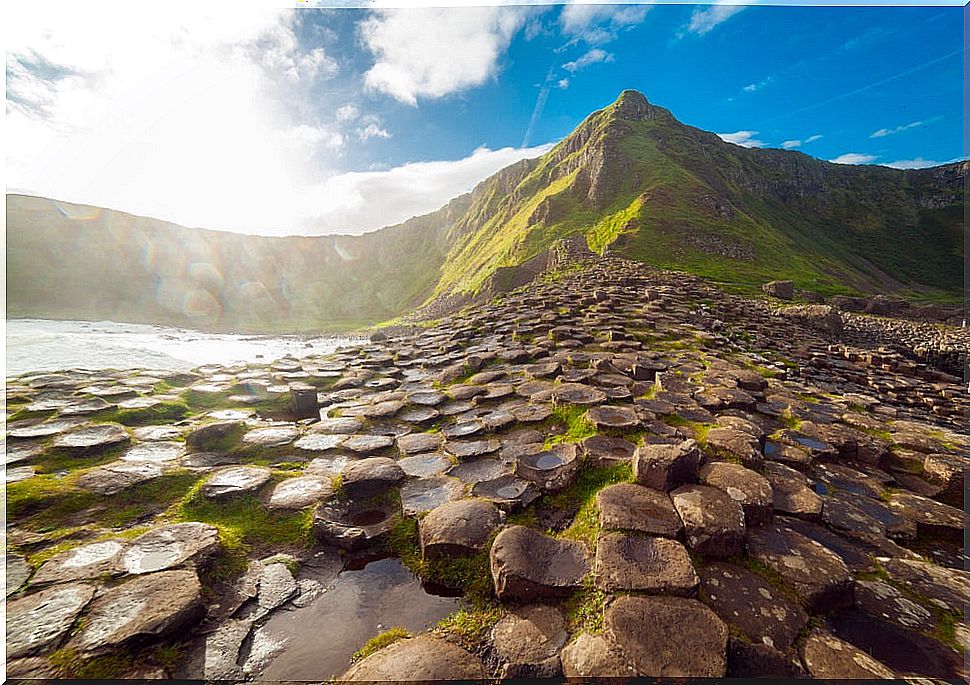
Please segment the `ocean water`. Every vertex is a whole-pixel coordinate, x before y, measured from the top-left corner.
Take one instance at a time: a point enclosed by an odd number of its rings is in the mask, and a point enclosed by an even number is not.
[[[231,364],[239,362],[269,362],[287,355],[298,357],[329,353],[338,348],[356,342],[347,338],[298,336],[262,336],[206,333],[195,330],[160,326],[111,322],[63,321],[32,319],[8,319],[6,323],[6,361],[5,376],[10,377],[33,371],[52,371],[69,369],[142,368],[169,370],[187,370],[205,364]]]

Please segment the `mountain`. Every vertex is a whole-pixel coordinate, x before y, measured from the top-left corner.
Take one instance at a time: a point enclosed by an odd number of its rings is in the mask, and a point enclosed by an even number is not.
[[[433,213],[362,236],[267,238],[188,228],[108,210],[20,195],[7,195],[8,316],[98,318],[253,331],[306,330],[348,328],[393,318],[421,304],[467,301],[518,282],[517,270],[541,261],[545,252],[562,237],[583,241],[592,251],[616,254],[663,267],[686,270],[746,289],[775,278],[792,278],[797,286],[824,294],[874,292],[941,301],[960,301],[963,286],[964,186],[969,164],[965,162],[921,170],[832,164],[792,151],[744,148],[724,142],[714,134],[685,125],[636,91],[624,91],[615,103],[592,114],[546,155],[509,166]]]

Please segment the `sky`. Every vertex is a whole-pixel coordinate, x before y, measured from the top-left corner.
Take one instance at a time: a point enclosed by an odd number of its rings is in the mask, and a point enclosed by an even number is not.
[[[559,4],[425,7],[403,2],[325,8],[302,0],[292,5],[204,0],[155,3],[83,3],[54,1],[9,4],[4,11],[6,62],[6,190],[107,207],[193,226],[267,235],[362,233],[434,210],[506,165],[542,154],[571,132],[588,114],[611,103],[625,88],[635,88],[682,120],[741,146],[785,148],[839,163],[918,168],[964,159],[964,9],[954,0],[948,6],[874,7]]]

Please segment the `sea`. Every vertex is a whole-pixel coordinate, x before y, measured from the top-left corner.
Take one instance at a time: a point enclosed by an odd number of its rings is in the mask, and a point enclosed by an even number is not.
[[[30,372],[75,369],[128,369],[139,368],[183,371],[207,364],[228,365],[241,362],[270,362],[288,355],[298,358],[332,352],[340,347],[361,342],[353,339],[329,336],[293,335],[248,335],[207,333],[189,329],[131,323],[25,319],[7,319],[6,324],[6,366],[4,375],[8,378]]]

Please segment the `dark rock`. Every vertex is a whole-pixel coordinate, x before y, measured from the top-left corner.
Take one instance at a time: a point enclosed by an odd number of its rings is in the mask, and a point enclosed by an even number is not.
[[[698,476],[700,482],[723,491],[733,500],[741,506],[745,516],[746,525],[751,526],[761,525],[769,520],[773,507],[773,492],[770,484],[764,476],[740,465],[726,462],[715,462],[707,464],[700,469]]]
[[[407,681],[419,682],[483,680],[486,674],[480,661],[476,656],[445,640],[427,635],[399,641],[380,650],[351,667],[338,680],[345,681],[388,682]]]
[[[780,299],[789,300],[793,299],[794,295],[794,285],[792,281],[788,280],[774,280],[766,283],[762,285],[763,292],[770,296]]]
[[[464,495],[465,485],[458,479],[446,476],[438,475],[409,481],[400,488],[400,495],[404,516],[419,516],[453,500],[459,499]]]
[[[500,600],[532,600],[543,597],[566,597],[581,585],[583,578],[590,569],[585,547],[579,542],[551,538],[523,526],[512,526],[499,533],[492,546],[490,553],[490,564],[496,595]]]
[[[592,678],[629,677],[635,675],[635,671],[618,646],[604,635],[581,632],[568,644],[563,648],[560,654],[563,674],[566,678]]]
[[[675,445],[648,444],[638,447],[634,455],[633,470],[636,482],[656,490],[668,492],[683,484],[695,481],[697,472],[704,459],[703,455],[694,440],[687,440]]]
[[[588,462],[598,466],[608,466],[623,462],[628,462],[632,460],[636,447],[633,443],[622,438],[603,434],[598,434],[585,439],[580,446]]]
[[[186,446],[195,451],[209,451],[228,448],[238,441],[245,429],[245,424],[241,421],[220,421],[207,424],[195,429],[186,436]]]
[[[741,506],[726,493],[712,487],[700,485],[685,485],[672,492],[671,499],[684,524],[685,537],[688,547],[693,551],[704,556],[723,558],[744,552],[746,532],[745,519]]]
[[[909,588],[939,608],[951,610],[955,607],[966,606],[970,601],[970,572],[960,569],[951,569],[927,562],[912,559],[892,558],[880,558],[879,562],[891,581]]]
[[[821,629],[815,629],[801,646],[800,653],[806,669],[813,678],[826,679],[895,679],[895,674],[888,667],[852,645]]]
[[[466,499],[446,503],[433,510],[419,521],[419,537],[422,553],[426,559],[447,558],[480,552],[484,549],[490,535],[501,523],[503,516],[494,504],[480,499]]]
[[[314,530],[316,537],[324,542],[349,551],[359,550],[384,540],[397,522],[401,512],[399,504],[386,502],[378,504],[365,502],[332,502],[319,505],[314,512]]]
[[[781,464],[767,462],[765,466],[765,475],[772,488],[772,500],[774,510],[778,513],[792,516],[815,522],[820,519],[823,506],[822,499],[810,488],[808,479],[797,471]]]
[[[490,656],[496,663],[495,673],[501,678],[545,678],[556,677],[562,673],[559,652],[565,644],[568,637],[562,613],[555,607],[540,604],[520,607],[503,617],[492,629],[489,640]]]
[[[765,644],[755,644],[731,637],[728,642],[727,663],[727,676],[731,678],[766,678],[786,680],[804,679],[808,677],[796,656],[781,652]]]
[[[679,537],[683,528],[683,524],[669,497],[664,493],[631,483],[620,483],[606,487],[598,492],[596,498],[601,527],[607,530],[630,530],[658,536],[673,538]]]
[[[369,498],[382,493],[397,485],[405,476],[404,472],[394,460],[384,457],[372,457],[351,462],[344,469],[342,475],[342,488],[347,497],[354,499],[362,499]]]
[[[630,590],[659,594],[688,595],[694,591],[699,581],[686,550],[678,541],[661,538],[644,537],[620,533],[603,533],[598,537],[594,571],[597,586],[605,591]]]
[[[967,522],[965,511],[910,492],[899,491],[891,494],[888,501],[888,507],[894,512],[915,523],[918,533],[922,536],[935,536],[959,541],[963,540]]]

